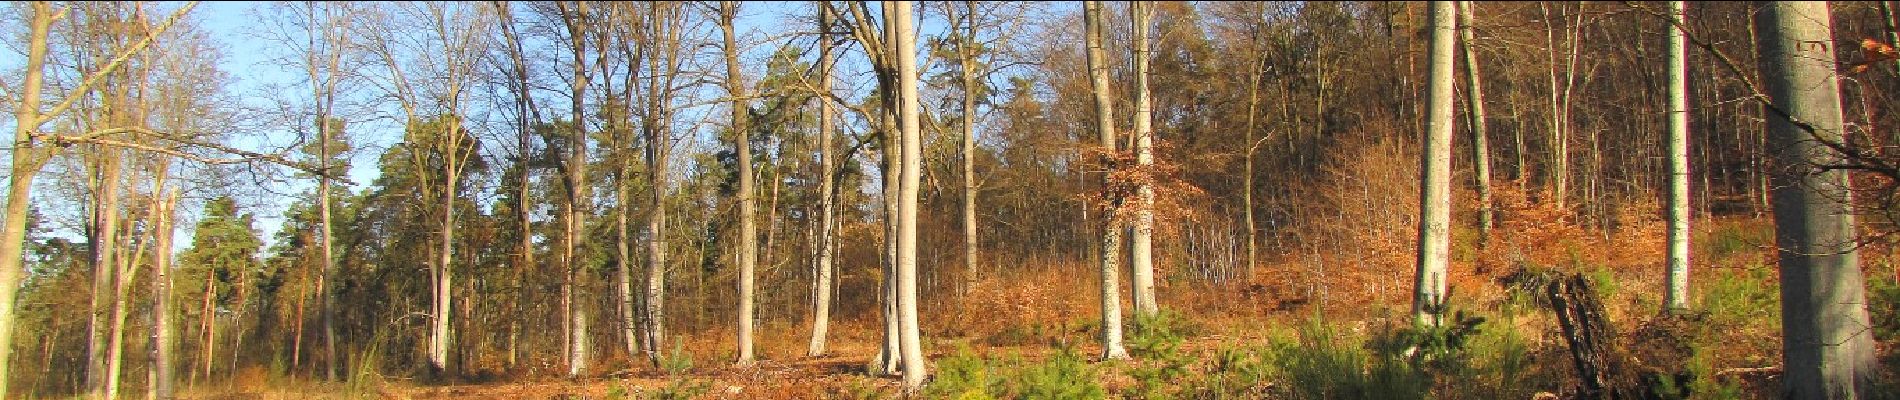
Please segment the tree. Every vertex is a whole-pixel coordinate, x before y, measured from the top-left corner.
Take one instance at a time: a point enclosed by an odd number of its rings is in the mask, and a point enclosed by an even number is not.
[[[1095,104],[1096,127],[1100,138],[1099,147],[1101,164],[1104,168],[1102,201],[1112,205],[1103,216],[1103,227],[1099,261],[1101,275],[1102,337],[1105,359],[1124,359],[1129,356],[1122,342],[1122,320],[1119,290],[1119,260],[1122,246],[1121,233],[1122,225],[1113,213],[1120,205],[1121,199],[1113,193],[1114,157],[1118,149],[1112,108],[1113,103],[1104,43],[1103,9],[1099,1],[1089,1],[1084,3],[1084,11],[1087,58]]]
[[[665,201],[671,186],[666,167],[673,142],[672,120],[681,68],[681,32],[685,16],[679,3],[652,2],[638,25],[637,39],[647,51],[643,52],[646,76],[641,129],[645,143],[644,156],[650,182],[650,201],[646,224],[648,249],[643,319],[646,327],[645,341],[649,360],[656,367],[660,365],[660,351],[664,347],[667,244],[666,234],[667,212]]]
[[[1491,168],[1489,144],[1483,93],[1482,76],[1477,58],[1475,40],[1475,29],[1473,25],[1476,3],[1472,1],[1460,1],[1458,21],[1461,36],[1459,46],[1463,54],[1462,61],[1466,83],[1467,117],[1471,138],[1474,180],[1476,184],[1479,217],[1478,224],[1480,245],[1488,243],[1494,219],[1491,185]]]
[[[918,310],[918,203],[922,164],[922,142],[916,54],[916,34],[913,28],[912,3],[907,1],[886,1],[885,6],[895,8],[895,20],[891,22],[896,32],[893,49],[897,63],[901,129],[902,166],[899,196],[899,216],[897,286],[897,298],[900,332],[899,338],[902,357],[903,381],[909,390],[914,391],[921,388],[926,376],[924,354],[922,350]]]
[[[417,167],[422,192],[433,200],[439,214],[437,235],[431,268],[431,324],[428,347],[431,371],[437,374],[447,372],[453,337],[450,321],[453,302],[454,250],[457,200],[464,189],[462,179],[476,153],[477,142],[464,126],[464,102],[474,71],[486,49],[484,32],[492,19],[479,16],[476,8],[451,3],[423,2],[419,3],[400,3],[395,6],[403,18],[386,18],[379,24],[367,24],[370,45],[390,74],[379,83],[393,96],[402,110],[408,136],[402,146]],[[398,24],[419,23],[418,33],[397,29]],[[397,32],[416,33],[416,37],[390,37]],[[441,173],[431,178],[430,168]]]
[[[201,218],[194,228],[191,246],[178,256],[182,264],[191,266],[202,274],[205,284],[202,294],[201,328],[204,335],[201,359],[201,372],[208,378],[213,372],[213,361],[217,360],[217,318],[215,310],[221,304],[236,302],[233,307],[242,307],[242,298],[226,299],[234,291],[242,291],[250,281],[248,277],[259,269],[258,254],[263,245],[255,229],[252,215],[239,213],[235,199],[227,195],[210,199],[204,206]]]
[[[1669,4],[1671,24],[1668,34],[1668,94],[1669,130],[1668,153],[1669,161],[1668,216],[1668,258],[1664,307],[1669,310],[1688,309],[1688,282],[1690,247],[1689,181],[1690,177],[1688,139],[1689,118],[1687,104],[1686,50],[1685,32],[1674,27],[1681,25],[1685,2],[1672,0]]]
[[[1152,119],[1153,113],[1149,92],[1149,63],[1152,51],[1149,41],[1150,21],[1153,15],[1153,3],[1146,1],[1131,2],[1130,11],[1133,28],[1133,51],[1135,60],[1134,117],[1134,144],[1136,155],[1136,168],[1145,171],[1151,170],[1154,164]],[[1137,183],[1135,224],[1130,228],[1132,243],[1130,252],[1133,287],[1132,293],[1137,315],[1152,316],[1160,312],[1155,292],[1153,243],[1155,194],[1152,179],[1144,179]]]
[[[1428,125],[1421,154],[1420,215],[1418,226],[1418,253],[1415,280],[1413,314],[1417,324],[1437,326],[1440,322],[1445,305],[1447,265],[1449,261],[1449,246],[1451,137],[1453,128],[1453,57],[1455,48],[1456,12],[1453,2],[1433,2],[1431,10],[1432,27],[1429,62],[1431,67],[1428,88]]]
[[[585,229],[585,219],[590,213],[591,196],[588,191],[591,184],[586,171],[588,162],[585,93],[589,85],[591,70],[587,63],[589,37],[594,27],[592,12],[586,2],[554,2],[567,33],[572,74],[570,82],[570,135],[567,139],[567,152],[561,164],[566,189],[563,210],[561,263],[564,269],[565,282],[562,291],[562,305],[567,318],[565,334],[567,338],[565,354],[569,377],[578,377],[586,365],[586,343],[585,310],[576,303],[575,297],[579,284],[576,280],[582,262],[579,253],[583,249],[581,231]],[[604,43],[595,43],[604,50]]]
[[[832,301],[833,281],[835,270],[833,262],[836,221],[834,200],[836,188],[833,154],[833,114],[831,101],[833,56],[831,34],[833,27],[828,4],[818,4],[818,22],[820,59],[818,67],[818,88],[826,93],[815,98],[819,108],[820,209],[818,253],[814,268],[812,336],[808,348],[807,355],[813,357],[821,356],[826,353]]]
[[[1828,45],[1834,36],[1827,2],[1768,2],[1759,4],[1754,21],[1759,32],[1760,72],[1768,101],[1767,126],[1775,169],[1770,171],[1774,186],[1772,194],[1782,304],[1784,397],[1797,399],[1852,398],[1867,394],[1877,370],[1863,278],[1860,269],[1847,171],[1825,167],[1842,162],[1842,155],[1826,145],[1842,141],[1844,127],[1834,53]]]
[[[738,162],[739,234],[738,278],[737,289],[739,298],[737,334],[738,356],[736,363],[743,366],[751,364],[754,359],[753,348],[754,312],[754,272],[757,255],[754,198],[754,182],[751,152],[750,126],[747,121],[748,99],[738,58],[740,50],[735,40],[736,30],[733,21],[737,12],[737,1],[721,1],[719,9],[719,25],[723,33],[728,93],[732,97],[730,129],[733,133]]]
[[[176,337],[171,328],[172,266],[172,240],[175,208],[179,197],[178,190],[165,188],[162,183],[157,186],[152,212],[153,220],[154,257],[153,302],[152,306],[154,339],[152,386],[152,397],[162,400],[172,399],[175,377],[175,366],[172,358],[175,351]]]

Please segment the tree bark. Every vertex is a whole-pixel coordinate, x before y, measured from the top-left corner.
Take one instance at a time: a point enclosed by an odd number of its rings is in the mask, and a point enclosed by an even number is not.
[[[828,5],[820,4],[818,14],[820,37],[820,59],[818,67],[819,87],[827,95],[818,97],[819,115],[820,191],[819,247],[813,287],[813,317],[812,334],[807,352],[808,356],[817,357],[825,354],[830,321],[832,282],[834,273],[833,256],[833,239],[835,222],[834,207],[835,186],[833,154],[833,121],[831,101],[829,96],[832,85],[831,67],[833,60],[830,30],[832,26],[829,11],[824,9]]]
[[[48,151],[31,145],[30,137],[41,123],[41,97],[48,38],[54,18],[52,5],[42,2],[30,3],[31,10],[28,14],[27,55],[19,100],[14,110],[15,124],[14,145],[11,152],[6,203],[6,218],[0,222],[0,398],[9,395],[10,367],[13,333],[15,328],[17,295],[23,275],[23,254],[32,182],[47,158]]]
[[[1669,161],[1668,252],[1665,303],[1665,309],[1679,310],[1688,308],[1688,287],[1690,247],[1689,181],[1690,177],[1689,160],[1686,55],[1685,32],[1672,26],[1668,34],[1668,115],[1669,132],[1668,153]],[[1668,5],[1673,25],[1683,23],[1684,1],[1670,1]]]
[[[896,8],[894,51],[898,66],[903,159],[901,175],[899,214],[897,297],[900,327],[900,346],[903,382],[910,391],[920,390],[926,376],[924,354],[922,350],[918,309],[918,223],[920,182],[922,167],[922,142],[916,54],[916,34],[913,28],[912,1],[897,1],[885,3]]]
[[[738,353],[736,364],[742,366],[751,364],[755,359],[753,337],[755,309],[754,302],[754,278],[757,255],[754,201],[754,183],[750,144],[750,126],[747,119],[749,101],[745,101],[746,90],[738,59],[739,53],[736,42],[736,27],[733,22],[737,9],[737,3],[732,1],[721,1],[719,21],[723,33],[728,92],[734,99],[731,106],[731,129],[735,136],[739,180],[737,189],[739,200],[739,246],[737,291],[739,296],[737,338]]]
[[[1420,216],[1418,228],[1418,254],[1415,280],[1413,312],[1416,324],[1437,326],[1441,322],[1447,286],[1446,278],[1449,253],[1451,139],[1453,128],[1453,68],[1456,36],[1456,11],[1452,2],[1433,2],[1431,10],[1432,28],[1429,57],[1430,69],[1428,88],[1427,130],[1421,151]]]
[[[92,240],[94,277],[91,300],[90,339],[88,350],[89,370],[88,374],[89,392],[96,398],[105,398],[109,379],[107,374],[110,339],[109,320],[113,299],[117,249],[117,233],[119,222],[118,202],[120,159],[121,149],[100,145],[95,147],[103,159],[93,168],[97,174],[94,178],[95,197],[92,210],[93,220]]]
[[[1087,1],[1084,6],[1087,55],[1087,62],[1091,75],[1091,85],[1095,103],[1100,150],[1103,154],[1101,162],[1105,169],[1103,195],[1112,196],[1114,157],[1117,146],[1112,107],[1113,103],[1104,48],[1103,10],[1099,1]],[[1128,354],[1123,344],[1122,321],[1119,286],[1119,264],[1122,226],[1115,214],[1112,208],[1103,217],[1102,244],[1100,257],[1103,359],[1127,359]],[[1121,198],[1106,199],[1119,207]]]
[[[1832,42],[1831,19],[1827,2],[1758,2],[1755,23],[1759,27],[1760,71],[1769,100],[1767,131],[1776,167],[1771,169],[1772,195],[1781,285],[1783,340],[1783,397],[1798,399],[1850,399],[1867,394],[1877,373],[1863,278],[1859,267],[1848,174],[1842,170],[1817,168],[1841,162],[1841,155],[1822,143],[1842,143],[1843,122]]]
[[[1480,68],[1476,53],[1474,20],[1475,1],[1460,1],[1459,21],[1461,36],[1462,59],[1465,69],[1468,123],[1470,127],[1474,177],[1478,195],[1479,227],[1479,242],[1481,246],[1489,242],[1494,216],[1492,200],[1490,155]]]
[[[174,351],[176,338],[172,326],[171,300],[172,236],[175,206],[179,195],[175,189],[165,189],[160,192],[153,214],[154,255],[153,305],[154,333],[152,397],[159,400],[168,400],[172,398],[175,372],[172,355]]]
[[[1146,1],[1131,2],[1135,64],[1135,80],[1134,101],[1135,105],[1134,130],[1137,168],[1150,173],[1154,162],[1153,148],[1152,109],[1149,91],[1149,65],[1152,52],[1149,37],[1153,3]],[[1132,230],[1131,263],[1134,303],[1137,315],[1151,317],[1160,312],[1155,289],[1153,242],[1155,194],[1153,188],[1153,176],[1149,176],[1137,186],[1136,216]]]
[[[665,225],[667,220],[665,200],[669,187],[666,159],[671,141],[671,110],[668,104],[672,97],[673,78],[677,76],[679,40],[679,8],[673,4],[650,3],[650,23],[646,24],[646,38],[656,57],[648,59],[647,119],[643,125],[646,135],[645,155],[652,187],[650,191],[650,208],[647,221],[648,259],[644,305],[648,359],[655,367],[659,366],[664,348],[665,320],[664,316],[666,257]]]
[[[979,248],[976,209],[977,186],[974,178],[975,146],[976,92],[979,88],[976,54],[970,45],[976,39],[976,3],[972,1],[963,1],[965,26],[957,45],[961,85],[963,89],[961,100],[962,106],[961,166],[962,170],[962,227],[964,251],[964,292],[978,278]],[[954,12],[956,5],[946,5],[946,10]]]
[[[567,184],[565,216],[563,220],[562,261],[566,279],[563,295],[567,313],[568,323],[566,360],[568,377],[578,377],[585,370],[585,351],[580,344],[587,333],[583,324],[585,310],[574,299],[579,288],[580,250],[581,232],[585,227],[585,218],[589,215],[588,206],[591,201],[587,191],[589,184],[587,177],[587,142],[585,93],[590,79],[587,61],[587,30],[592,22],[587,3],[583,1],[569,6],[564,2],[560,2],[562,18],[569,35],[572,66],[570,117],[571,128],[568,149],[564,164]]]

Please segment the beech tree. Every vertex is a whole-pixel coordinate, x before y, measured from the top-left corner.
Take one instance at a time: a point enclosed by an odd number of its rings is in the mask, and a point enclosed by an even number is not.
[[[1104,359],[1126,359],[1128,355],[1123,343],[1119,270],[1122,243],[1121,236],[1122,225],[1114,214],[1114,209],[1119,208],[1122,200],[1113,193],[1114,158],[1118,143],[1113,115],[1113,101],[1105,52],[1102,4],[1097,1],[1084,2],[1085,41],[1095,107],[1096,126],[1099,136],[1100,165],[1105,168],[1103,182],[1102,201],[1112,205],[1102,218],[1103,226],[1099,260],[1101,279],[1102,338]]]
[[[1758,30],[1759,70],[1769,108],[1767,126],[1775,167],[1770,173],[1780,282],[1784,397],[1798,399],[1844,399],[1868,395],[1876,370],[1872,334],[1859,258],[1848,175],[1845,170],[1825,167],[1842,163],[1844,156],[1832,144],[1842,143],[1845,128],[1835,58],[1831,47],[1814,45],[1832,41],[1832,19],[1827,2],[1760,2],[1754,19]]]
[[[1420,217],[1418,225],[1418,253],[1415,279],[1413,312],[1416,324],[1438,325],[1444,312],[1447,284],[1447,266],[1449,262],[1451,145],[1453,125],[1453,60],[1456,36],[1456,10],[1453,2],[1433,2],[1431,9],[1431,37],[1429,58],[1430,70],[1427,94],[1427,129],[1422,142],[1420,174]]]
[[[1688,288],[1690,245],[1689,179],[1689,116],[1685,33],[1676,27],[1681,25],[1684,11],[1684,1],[1670,1],[1668,6],[1672,24],[1668,31],[1667,56],[1669,132],[1668,148],[1669,170],[1667,216],[1668,224],[1668,255],[1665,285],[1664,308],[1671,310],[1688,309]]]

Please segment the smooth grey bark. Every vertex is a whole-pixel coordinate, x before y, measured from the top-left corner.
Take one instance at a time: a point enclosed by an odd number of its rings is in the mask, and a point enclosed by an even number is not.
[[[563,300],[568,319],[566,336],[568,340],[565,354],[568,378],[577,377],[584,372],[587,363],[584,338],[587,334],[585,324],[585,310],[575,300],[579,286],[581,238],[591,200],[587,170],[587,141],[585,93],[590,82],[589,67],[586,59],[588,30],[594,22],[587,2],[556,2],[569,37],[572,73],[570,92],[570,122],[573,128],[570,132],[569,144],[563,165],[566,173],[566,200],[561,259],[565,273]]]
[[[122,246],[117,257],[114,287],[115,292],[111,315],[111,329],[107,359],[105,399],[117,399],[124,362],[124,341],[126,325],[126,318],[130,305],[127,299],[136,275],[135,266],[139,263],[145,243],[134,238],[135,234],[127,231],[121,237],[133,245],[129,248]]]
[[[154,321],[153,326],[152,397],[161,400],[170,400],[174,395],[175,367],[172,356],[175,349],[176,337],[172,327],[171,296],[172,283],[171,278],[172,245],[175,208],[179,195],[176,189],[165,189],[160,185],[161,191],[153,211],[154,260],[153,299],[152,310]]]
[[[872,360],[873,372],[887,375],[901,373],[901,345],[897,298],[898,231],[900,172],[903,158],[898,118],[899,98],[894,60],[896,28],[892,22],[897,19],[895,9],[885,2],[880,10],[884,18],[880,40],[876,45],[866,44],[865,48],[880,47],[880,53],[871,57],[879,73],[882,107],[880,118],[881,144],[883,149],[882,191],[884,214],[884,257],[881,293],[882,320],[884,327],[880,351]]]
[[[1551,186],[1550,201],[1560,208],[1564,207],[1568,198],[1568,189],[1570,174],[1569,146],[1571,105],[1574,100],[1573,89],[1577,78],[1576,68],[1580,54],[1578,41],[1580,36],[1584,3],[1578,2],[1575,21],[1566,22],[1565,16],[1551,14],[1548,4],[1540,4],[1545,27],[1547,73],[1547,81],[1549,89],[1548,118],[1549,137],[1548,146],[1550,165],[1546,172],[1547,184]],[[1567,52],[1560,61],[1557,48],[1559,43],[1555,33],[1561,29],[1566,29]],[[1564,74],[1558,74],[1561,65]]]
[[[1878,371],[1874,358],[1872,333],[1859,263],[1847,171],[1818,167],[1849,162],[1827,145],[1842,143],[1843,119],[1832,42],[1831,19],[1827,2],[1758,2],[1754,24],[1759,28],[1759,70],[1768,96],[1767,133],[1776,166],[1770,173],[1782,304],[1784,399],[1851,399],[1865,395]]]
[[[922,149],[920,107],[916,54],[916,33],[913,27],[912,1],[897,1],[885,3],[895,8],[897,17],[893,23],[897,34],[893,41],[899,76],[901,129],[903,162],[901,170],[899,234],[898,238],[897,299],[900,327],[900,349],[903,381],[909,391],[921,390],[926,374],[926,366],[921,341],[918,307],[918,222],[920,186],[922,171]]]
[[[1430,67],[1427,104],[1427,128],[1421,153],[1420,211],[1413,311],[1416,324],[1435,325],[1441,321],[1447,286],[1446,278],[1449,250],[1451,143],[1454,120],[1453,66],[1456,36],[1456,11],[1453,2],[1433,2],[1431,8],[1432,27],[1429,58]]]
[[[1463,53],[1462,62],[1465,68],[1468,125],[1472,141],[1473,168],[1478,198],[1478,204],[1480,244],[1488,243],[1493,224],[1494,210],[1492,199],[1490,154],[1482,85],[1482,76],[1476,54],[1474,21],[1475,17],[1475,1],[1459,1],[1459,30],[1461,34],[1460,47]]]
[[[107,374],[110,339],[109,317],[111,313],[113,285],[117,253],[117,234],[119,215],[117,201],[119,189],[120,149],[97,145],[95,151],[99,151],[104,160],[92,167],[94,191],[95,195],[92,212],[93,226],[91,234],[93,279],[90,306],[88,359],[89,365],[87,380],[91,396],[104,399],[110,378]]]
[[[1112,107],[1113,102],[1104,47],[1103,9],[1099,1],[1086,1],[1084,5],[1085,39],[1087,50],[1087,62],[1091,77],[1091,86],[1094,98],[1102,159],[1102,165],[1110,169],[1110,173],[1104,173],[1104,195],[1110,195],[1114,157],[1117,146]],[[1119,261],[1122,244],[1122,225],[1112,210],[1103,217],[1102,243],[1100,259],[1103,359],[1126,359],[1129,355],[1123,344],[1122,320],[1119,287]],[[1119,207],[1120,199],[1109,199]]]
[[[1257,264],[1259,233],[1254,203],[1255,181],[1255,166],[1254,161],[1260,142],[1256,142],[1255,135],[1257,127],[1257,111],[1259,103],[1259,87],[1264,74],[1264,66],[1267,57],[1263,54],[1253,54],[1249,63],[1247,112],[1244,133],[1248,147],[1244,154],[1243,199],[1244,219],[1246,231],[1246,279],[1252,280],[1254,268]],[[1250,40],[1257,51],[1261,51],[1261,33],[1259,27],[1250,29]]]
[[[961,39],[957,41],[957,51],[961,84],[963,91],[961,99],[962,109],[961,165],[962,169],[962,227],[964,251],[964,288],[966,292],[971,284],[977,279],[979,250],[976,209],[977,186],[974,178],[975,148],[976,91],[978,91],[976,50],[969,48],[976,36],[976,2],[966,1],[962,4],[966,20]],[[957,5],[945,5],[946,10],[954,13]]]
[[[515,96],[515,123],[518,158],[516,162],[520,171],[517,179],[515,213],[519,237],[515,245],[519,263],[515,268],[517,277],[525,277],[527,271],[536,267],[531,208],[532,169],[527,166],[532,147],[533,127],[542,120],[531,92],[531,81],[520,38],[514,29],[515,22],[512,16],[510,1],[493,1],[493,5],[497,9],[499,26],[504,42],[503,48],[508,56],[511,75],[510,88]],[[508,331],[508,366],[516,366],[516,340],[518,336],[519,321],[511,321]],[[517,295],[510,306],[517,311],[521,309],[521,297]],[[336,369],[333,365],[327,372],[334,381]],[[334,334],[326,321],[326,338]],[[326,339],[326,347],[330,345],[334,340]]]
[[[1689,153],[1686,63],[1686,47],[1685,32],[1674,27],[1683,24],[1684,1],[1669,1],[1668,5],[1672,24],[1667,37],[1668,115],[1669,135],[1668,142],[1669,172],[1668,212],[1668,249],[1665,302],[1664,307],[1670,310],[1688,309],[1688,289],[1690,246]]]
[[[748,102],[743,98],[747,96],[739,61],[736,40],[736,28],[733,23],[738,7],[735,1],[721,1],[719,9],[719,25],[723,33],[728,92],[734,99],[731,105],[731,129],[735,135],[735,145],[738,161],[739,230],[738,283],[737,356],[736,365],[750,365],[755,359],[753,338],[755,325],[754,284],[755,276],[757,228],[755,222],[753,169],[750,147],[750,126],[747,120]]]
[[[325,378],[332,381],[337,379],[338,369],[336,351],[335,307],[339,303],[327,282],[338,273],[333,250],[332,185],[330,176],[332,165],[331,145],[335,133],[332,121],[335,105],[335,92],[340,80],[342,51],[348,44],[344,28],[350,20],[342,3],[329,3],[323,9],[323,21],[321,26],[314,21],[318,16],[315,10],[310,10],[311,26],[321,28],[323,45],[332,46],[319,64],[314,53],[306,63],[307,73],[314,80],[320,79],[321,84],[313,85],[313,100],[319,105],[316,120],[319,137],[318,163],[323,173],[318,175],[318,197],[321,269],[318,279],[320,317],[324,336]],[[320,47],[313,43],[309,50],[315,52]],[[160,258],[166,258],[167,252],[160,252]]]
[[[40,99],[48,27],[51,23],[52,12],[48,3],[32,3],[33,9],[29,18],[29,47],[23,94],[19,103],[15,108],[15,143],[20,143],[12,149],[5,220],[0,222],[0,398],[8,395],[12,336],[16,314],[15,307],[19,286],[24,274],[22,258],[30,191],[34,177],[44,163],[46,150],[26,145],[39,124]]]
[[[813,357],[825,355],[830,321],[834,268],[833,261],[835,214],[834,200],[835,192],[833,152],[833,121],[831,100],[829,96],[832,85],[831,67],[833,60],[830,30],[832,26],[829,13],[821,3],[818,13],[820,36],[820,59],[818,67],[819,80],[818,87],[827,94],[818,98],[819,116],[820,189],[820,210],[818,248],[813,287],[813,325],[807,355]]]
[[[679,3],[649,3],[648,21],[641,31],[651,57],[646,60],[648,74],[646,95],[647,107],[643,128],[646,134],[645,156],[651,184],[647,231],[648,256],[644,318],[649,361],[656,367],[660,366],[661,355],[664,350],[665,326],[666,263],[667,253],[665,232],[667,220],[665,199],[670,187],[669,174],[665,171],[672,138],[671,123],[673,109],[670,104],[674,94],[674,84],[680,68],[680,33],[683,15]]]
[[[1135,66],[1135,87],[1134,94],[1135,114],[1133,122],[1137,168],[1150,169],[1154,162],[1153,148],[1152,109],[1149,90],[1149,65],[1152,51],[1149,39],[1153,5],[1150,1],[1136,1],[1131,3],[1130,13],[1132,18]],[[1153,242],[1155,193],[1152,182],[1153,176],[1149,179],[1138,183],[1135,224],[1130,230],[1132,242],[1131,246],[1132,294],[1137,315],[1152,316],[1160,312],[1155,289]]]
[[[32,145],[30,139],[42,122],[41,99],[48,39],[55,14],[50,3],[33,2],[27,17],[27,54],[18,103],[14,107],[14,145],[11,149],[5,220],[0,222],[0,398],[9,395],[10,357],[16,312],[15,307],[20,283],[23,277],[23,255],[30,191],[35,176],[49,157],[51,150]]]

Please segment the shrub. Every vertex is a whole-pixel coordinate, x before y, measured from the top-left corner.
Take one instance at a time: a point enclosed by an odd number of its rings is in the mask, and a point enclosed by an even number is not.
[[[659,362],[661,367],[669,376],[676,376],[684,373],[692,369],[694,365],[692,354],[683,350],[683,339],[676,339],[675,345],[672,350],[661,356]]]
[[[1878,340],[1887,341],[1900,340],[1900,283],[1893,278],[1880,277],[1869,280],[1868,300],[1870,316],[1874,324],[1875,336]]]
[[[696,398],[709,392],[712,386],[711,382],[697,379],[677,378],[669,381],[667,385],[656,390],[651,398],[663,400],[686,400]]]
[[[935,377],[924,389],[923,395],[927,398],[934,398],[968,400],[995,399],[1006,387],[1007,383],[1001,374],[1008,371],[1001,371],[976,354],[967,346],[961,346],[953,356],[939,360]]]
[[[1126,371],[1137,383],[1132,397],[1146,399],[1164,399],[1173,397],[1175,384],[1187,375],[1189,366],[1194,360],[1180,351],[1179,347],[1184,340],[1176,326],[1180,318],[1168,310],[1154,315],[1137,314],[1128,342],[1129,354],[1138,360]]]
[[[1088,364],[1069,347],[1063,347],[1060,351],[1045,362],[1024,367],[1021,372],[1013,381],[1013,398],[1040,400],[1100,399],[1107,397],[1105,391],[1098,381],[1098,372]]]
[[[1197,382],[1184,389],[1182,398],[1213,399],[1248,399],[1265,397],[1257,390],[1261,383],[1267,381],[1272,371],[1271,365],[1266,362],[1261,355],[1261,349],[1237,346],[1223,346],[1218,352],[1214,362]]]
[[[1315,399],[1347,398],[1364,399],[1424,399],[1431,388],[1431,378],[1416,370],[1408,363],[1386,357],[1375,357],[1328,326],[1316,321],[1312,321],[1301,327],[1299,343],[1277,342],[1273,348],[1273,360],[1283,381],[1287,382],[1294,398]]]

